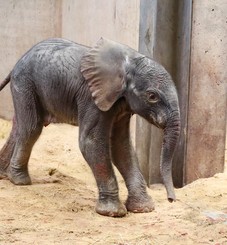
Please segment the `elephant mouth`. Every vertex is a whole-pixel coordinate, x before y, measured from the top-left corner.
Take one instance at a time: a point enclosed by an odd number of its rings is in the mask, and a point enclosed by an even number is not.
[[[151,114],[150,116],[151,118],[151,123],[155,126],[160,129],[165,129],[167,123],[166,122],[166,121],[163,116]]]

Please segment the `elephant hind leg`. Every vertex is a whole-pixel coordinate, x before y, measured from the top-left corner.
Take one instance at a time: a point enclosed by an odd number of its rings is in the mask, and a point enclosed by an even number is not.
[[[9,166],[7,170],[7,175],[11,182],[16,185],[30,185],[31,181],[28,170],[28,162],[31,154],[32,148],[34,144],[38,138],[41,133],[42,129],[42,125],[37,125],[33,130],[29,131],[30,135],[25,138],[26,137],[17,136],[17,139],[14,148],[13,154],[11,158]]]
[[[27,185],[31,184],[31,181],[28,170],[28,163],[31,153],[33,146],[42,132],[43,124],[44,121],[43,110],[39,102],[39,100],[36,94],[31,87],[20,89],[23,91],[18,91],[18,88],[14,89],[12,85],[12,90],[14,106],[15,110],[15,123],[16,131],[13,153],[11,158],[10,163],[7,169],[7,175],[11,182],[17,185]]]
[[[6,177],[7,175],[7,170],[10,163],[10,160],[13,154],[14,149],[16,140],[16,125],[15,120],[14,118],[12,129],[10,135],[7,140],[5,144],[0,151],[0,179]]]

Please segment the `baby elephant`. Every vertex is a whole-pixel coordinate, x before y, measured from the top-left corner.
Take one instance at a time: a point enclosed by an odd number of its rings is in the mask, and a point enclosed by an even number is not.
[[[32,148],[41,133],[43,126],[53,122],[66,123],[79,126],[79,144],[81,152],[92,170],[97,183],[99,196],[96,207],[97,213],[108,216],[123,216],[128,212],[149,212],[155,209],[151,198],[147,193],[146,184],[139,168],[138,161],[130,140],[129,124],[131,115],[135,113],[140,115],[152,124],[164,130],[160,169],[167,192],[168,200],[172,202],[175,198],[171,172],[173,156],[180,130],[180,117],[177,93],[171,77],[163,67],[151,59],[142,55],[129,47],[112,41],[101,38],[94,48],[86,47],[64,39],[51,39],[38,43],[22,56],[8,76],[0,85],[0,91],[10,82],[15,111],[12,130],[10,136],[0,152],[0,175],[7,176],[14,185],[30,185],[31,181],[28,170],[28,163]],[[119,199],[118,186],[112,164],[116,166],[124,178],[128,191],[128,197],[124,205]]]

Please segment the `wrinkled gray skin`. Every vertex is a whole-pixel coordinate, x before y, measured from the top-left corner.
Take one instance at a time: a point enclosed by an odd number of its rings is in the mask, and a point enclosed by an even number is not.
[[[66,123],[79,126],[79,143],[81,152],[92,170],[98,186],[99,196],[95,210],[100,214],[110,216],[124,216],[127,211],[136,212],[151,212],[154,208],[151,197],[147,194],[145,181],[138,167],[138,162],[130,141],[129,128],[130,116],[135,113],[143,117],[149,122],[164,130],[164,134],[161,158],[161,172],[169,201],[175,200],[171,171],[173,155],[180,129],[180,118],[177,94],[170,76],[162,66],[154,61],[125,46],[102,38],[93,49],[76,44],[70,41],[61,39],[49,39],[34,46],[19,60],[12,71],[0,86],[0,90],[10,81],[15,111],[12,131],[6,143],[0,153],[0,174],[9,178],[11,182],[17,185],[30,185],[31,181],[28,171],[28,162],[32,148],[41,133],[43,126],[53,122]],[[124,205],[119,199],[118,186],[111,161],[116,166],[122,175],[128,189],[128,198]]]

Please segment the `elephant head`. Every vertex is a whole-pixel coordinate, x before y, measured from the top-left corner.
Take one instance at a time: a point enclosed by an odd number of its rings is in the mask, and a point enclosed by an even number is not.
[[[172,202],[175,198],[172,177],[172,159],[177,142],[180,130],[180,117],[178,99],[177,93],[173,82],[168,72],[159,64],[153,60],[135,51],[127,46],[104,39],[100,39],[96,46],[88,51],[81,60],[81,71],[85,79],[88,83],[90,91],[96,105],[102,111],[108,111],[119,98],[124,97],[133,112],[145,118],[147,121],[164,130],[163,144],[162,146],[160,168],[163,181],[167,191],[168,200]]]

